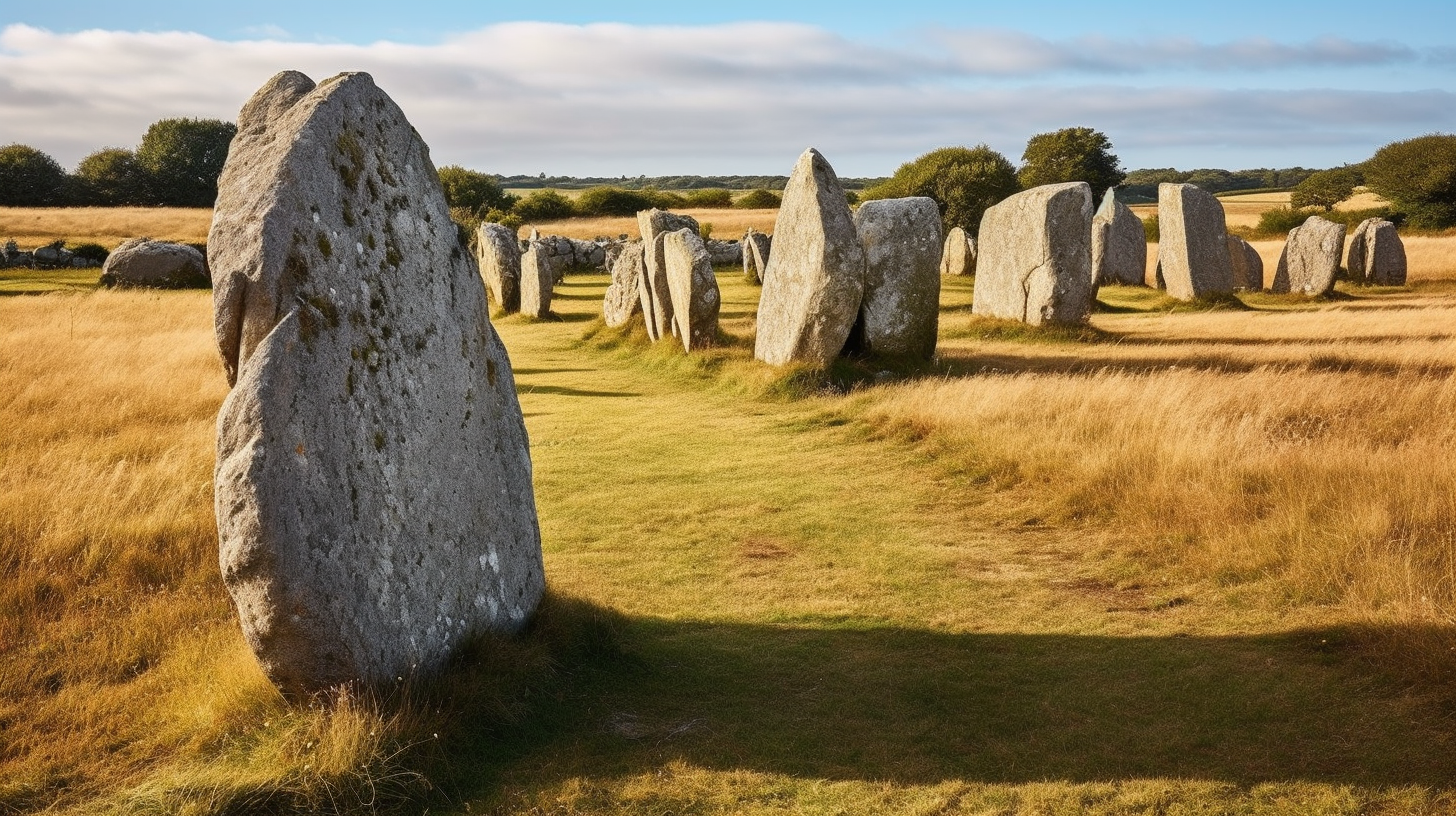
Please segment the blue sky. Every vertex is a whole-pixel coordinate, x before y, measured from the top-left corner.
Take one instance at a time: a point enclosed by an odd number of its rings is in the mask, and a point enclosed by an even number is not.
[[[987,142],[1015,161],[1032,133],[1084,124],[1107,132],[1126,167],[1328,166],[1362,160],[1385,142],[1433,131],[1456,131],[1456,3],[1258,3],[1226,0],[1204,7],[1172,2],[826,3],[554,3],[528,4],[358,2],[342,5],[261,0],[235,4],[86,2],[18,3],[0,1],[0,142],[32,143],[70,165],[101,145],[133,146],[149,122],[165,116],[233,117],[250,92],[277,70],[296,67],[318,78],[343,70],[368,70],[405,110],[430,145],[437,164],[460,163],[487,171],[605,175],[687,173],[785,173],[803,147],[817,145],[844,175],[879,175],[936,146]]]

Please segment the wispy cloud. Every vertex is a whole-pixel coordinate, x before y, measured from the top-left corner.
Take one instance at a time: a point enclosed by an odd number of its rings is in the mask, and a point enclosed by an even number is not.
[[[511,23],[465,32],[432,46],[381,42],[365,45],[298,42],[267,36],[227,42],[192,33],[88,31],[63,35],[17,24],[0,31],[0,142],[19,141],[42,147],[69,164],[102,145],[135,143],[150,122],[169,116],[233,117],[250,94],[277,70],[293,67],[319,79],[344,70],[367,70],[405,109],[441,163],[456,162],[503,172],[543,170],[574,173],[784,171],[806,144],[820,146],[846,174],[878,173],[935,146],[986,141],[1016,156],[1030,134],[1068,125],[1090,125],[1108,132],[1128,163],[1170,163],[1169,154],[1183,151],[1185,164],[1239,163],[1223,155],[1258,153],[1283,157],[1307,146],[1309,165],[1361,159],[1356,153],[1411,133],[1456,127],[1456,95],[1449,91],[1378,91],[1351,89],[1240,90],[1187,81],[1161,86],[1108,84],[1125,74],[1172,71],[1283,70],[1314,66],[1398,63],[1416,58],[1408,48],[1331,40],[1292,45],[1256,40],[1211,45],[1188,41],[1130,43],[1092,38],[1055,43],[1011,32],[949,32],[894,45],[863,43],[809,25],[757,23],[688,27]]]

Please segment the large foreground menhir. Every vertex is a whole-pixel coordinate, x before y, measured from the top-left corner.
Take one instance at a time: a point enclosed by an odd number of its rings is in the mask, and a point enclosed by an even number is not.
[[[545,588],[527,437],[505,348],[489,322],[484,288],[473,254],[461,246],[426,147],[395,103],[364,73],[341,74],[317,85],[297,71],[275,75],[244,107],[223,173],[208,246],[215,291],[216,336],[232,388],[219,414],[215,487],[222,571],[249,642],[268,675],[285,691],[303,694],[350,681],[379,682],[438,667],[461,640],[483,631],[518,629],[533,612]]]

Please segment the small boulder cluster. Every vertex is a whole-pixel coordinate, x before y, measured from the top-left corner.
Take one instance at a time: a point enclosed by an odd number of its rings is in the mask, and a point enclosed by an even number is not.
[[[611,268],[611,282],[604,298],[603,317],[608,326],[619,327],[627,324],[635,314],[642,313],[649,338],[654,342],[670,337],[677,338],[686,352],[709,347],[717,342],[721,297],[714,271],[715,259],[710,243],[702,238],[700,225],[692,217],[655,209],[639,212],[637,217],[641,240],[627,242],[616,256]],[[727,263],[735,263],[739,255],[728,256],[720,251],[719,257],[733,257]]]

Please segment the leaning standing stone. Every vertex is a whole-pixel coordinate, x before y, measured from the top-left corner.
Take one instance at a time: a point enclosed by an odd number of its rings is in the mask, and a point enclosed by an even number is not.
[[[763,275],[769,255],[770,237],[750,227],[742,240],[743,267],[745,278],[751,285],[763,285]]]
[[[515,231],[503,225],[494,223],[482,223],[477,232],[478,260],[490,297],[498,307],[507,312],[520,312],[520,294],[521,260],[520,243]]]
[[[1022,321],[1035,326],[1045,323],[1078,324],[1087,321],[1095,294],[1091,273],[1091,221],[1093,213],[1091,191],[1085,181],[1040,186],[1014,195],[985,211],[979,230],[979,257],[973,303],[973,314]]]
[[[1367,282],[1375,285],[1400,286],[1405,284],[1407,276],[1407,260],[1403,244],[1393,223],[1379,218],[1371,218],[1361,222],[1351,239],[1348,251],[1347,269],[1352,279],[1358,282]]]
[[[1232,267],[1228,249],[1226,224],[1223,208],[1215,197],[1191,184],[1161,183],[1159,187],[1159,262],[1168,294],[1182,301],[1212,294],[1231,293],[1233,288]]]
[[[551,302],[556,274],[556,267],[549,253],[549,248],[545,242],[530,240],[526,251],[521,254],[520,305],[520,312],[531,317],[545,318],[550,315]]]
[[[1233,285],[1236,290],[1261,291],[1264,286],[1264,268],[1262,259],[1256,249],[1246,241],[1234,235],[1229,235],[1227,239],[1231,263]]]
[[[105,287],[174,289],[183,288],[207,288],[211,283],[205,258],[200,251],[189,245],[157,241],[147,238],[136,238],[124,242],[109,254],[102,268],[100,282]]]
[[[297,71],[276,76],[244,107],[222,176],[209,239],[218,344],[233,388],[219,413],[215,497],[222,571],[248,641],[268,676],[285,691],[305,694],[349,682],[381,683],[440,668],[460,643],[485,631],[513,631],[524,625],[542,596],[544,581],[528,444],[507,352],[489,322],[485,291],[474,257],[458,238],[427,149],[396,104],[364,73],[342,74],[317,86]]]
[[[721,306],[720,295],[710,255],[700,235],[694,229],[686,228],[658,236],[672,301],[676,336],[681,340],[686,351],[708,347],[715,343],[718,330],[718,319]]]
[[[642,291],[644,315],[646,315],[650,340],[656,341],[673,332],[674,323],[673,319],[672,302],[658,238],[661,234],[687,228],[699,233],[698,221],[689,216],[679,215],[654,208],[637,214],[645,255],[644,287]]]
[[[1147,260],[1147,240],[1143,223],[1129,207],[1116,199],[1115,189],[1109,189],[1093,218],[1091,243],[1092,271],[1097,285],[1144,285]]]
[[[1328,295],[1334,288],[1336,275],[1343,252],[1343,245],[1346,227],[1342,224],[1329,221],[1318,216],[1311,216],[1304,223],[1290,231],[1278,264],[1271,289],[1275,293],[1296,293],[1319,296]]]
[[[644,254],[641,242],[631,242],[620,245],[611,269],[612,281],[605,294],[603,310],[605,322],[610,327],[619,327],[629,322],[633,314],[640,310],[640,295],[639,291],[644,269]]]
[[[863,294],[865,267],[864,255],[843,190],[831,166],[817,150],[810,148],[801,155],[792,171],[775,224],[773,250],[764,274],[764,285],[757,317],[756,358],[772,365],[800,362],[825,367],[841,352],[857,317]]]
[[[968,276],[976,274],[977,262],[977,250],[975,242],[962,227],[953,227],[946,236],[941,256],[940,274],[948,276]]]
[[[865,290],[856,329],[850,336],[853,350],[872,354],[905,356],[928,360],[934,356],[938,325],[941,254],[941,216],[934,200],[926,197],[866,201],[854,214],[854,223],[866,256]]]

